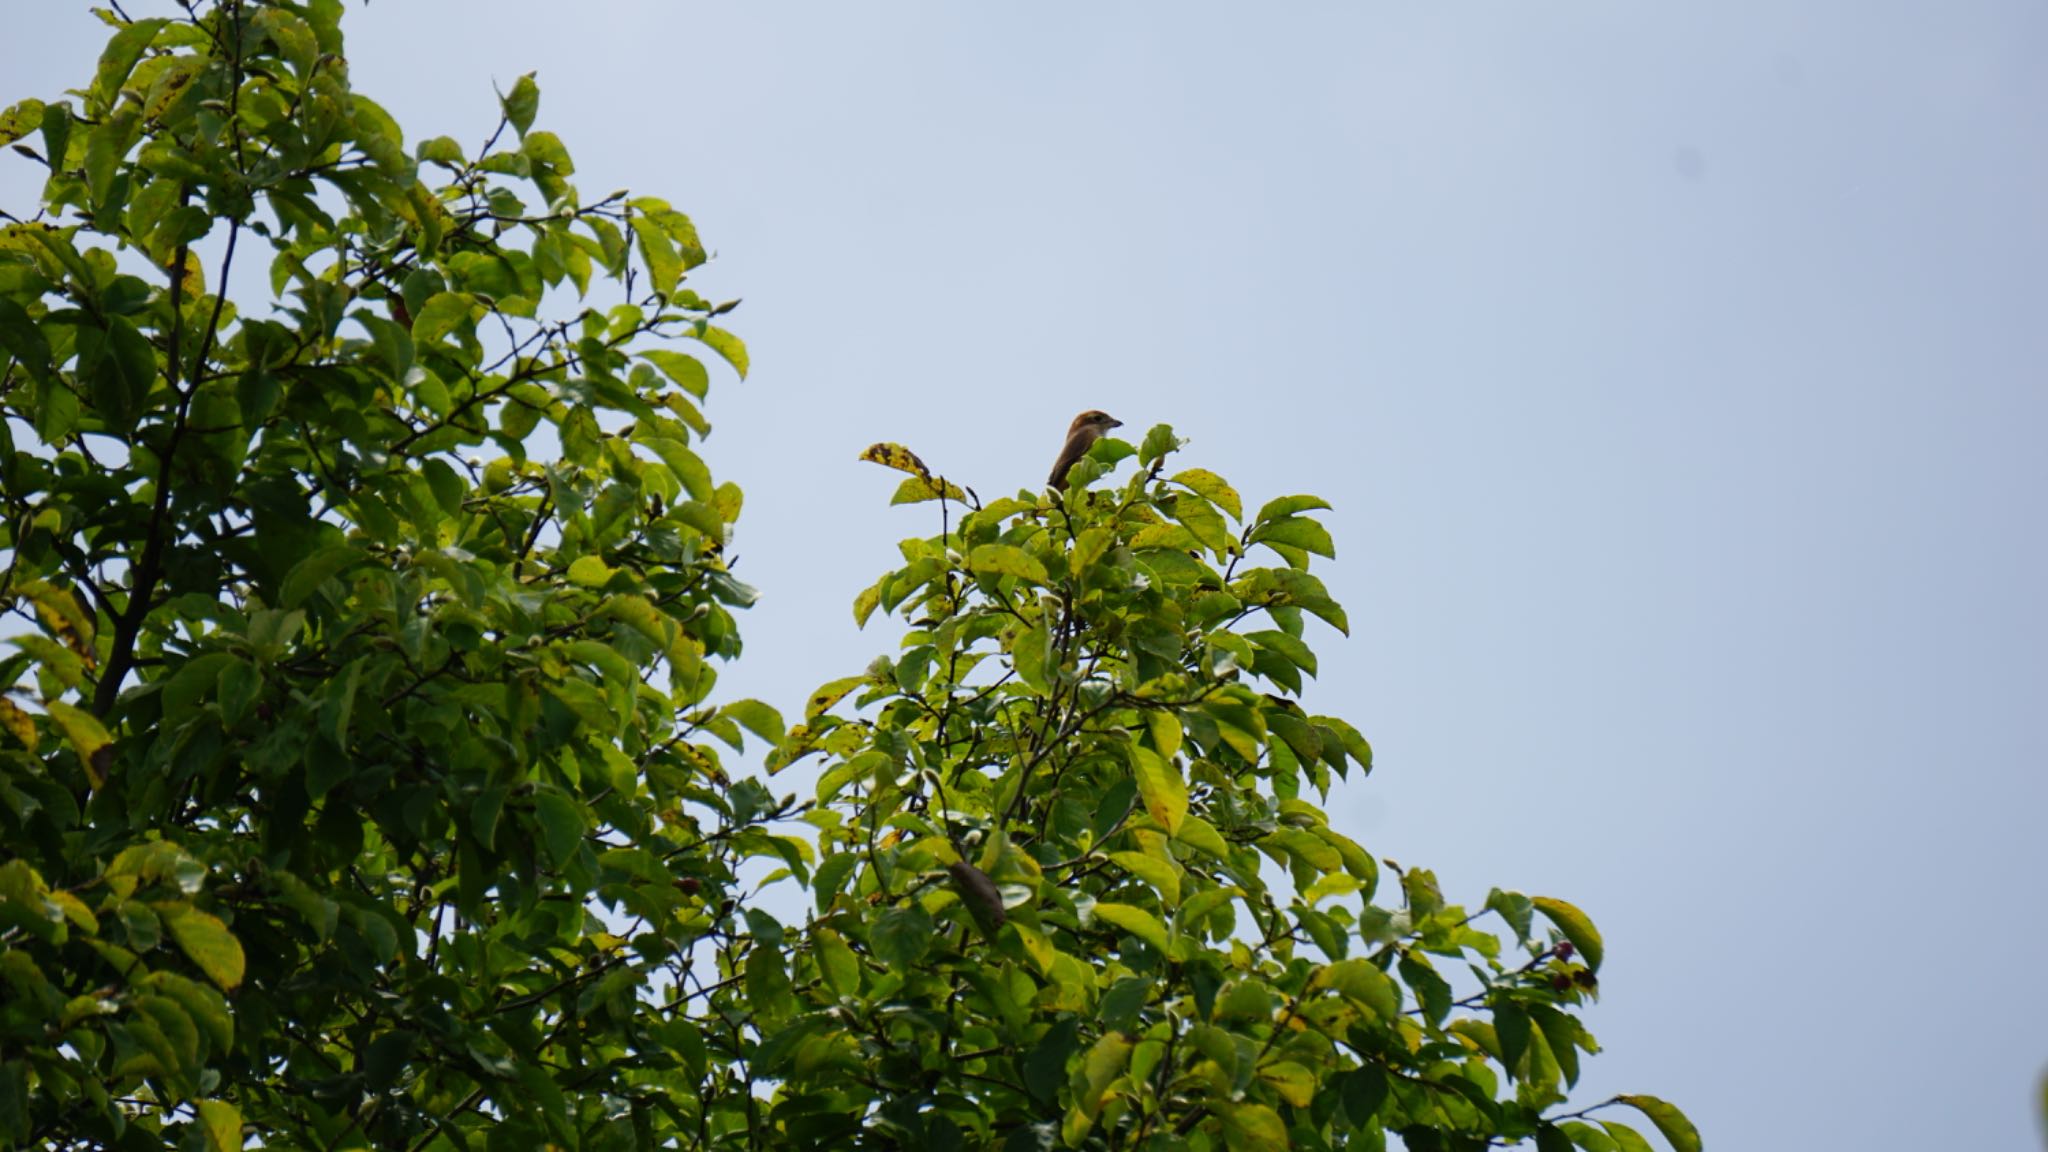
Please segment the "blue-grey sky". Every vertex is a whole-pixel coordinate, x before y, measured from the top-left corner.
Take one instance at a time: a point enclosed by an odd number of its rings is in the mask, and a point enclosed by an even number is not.
[[[1192,439],[1186,460],[1228,475],[1251,503],[1292,491],[1330,498],[1340,558],[1322,569],[1355,625],[1348,642],[1325,631],[1313,707],[1351,717],[1377,745],[1377,772],[1332,797],[1333,817],[1377,854],[1436,869],[1453,896],[1476,904],[1493,884],[1574,900],[1599,922],[1610,950],[1582,1098],[1650,1091],[1685,1106],[1714,1147],[1762,1150],[2027,1147],[2033,1082],[2047,1062],[2048,558],[2048,10],[2036,2],[1381,5],[715,5],[618,0],[350,5],[353,80],[420,137],[482,138],[496,113],[491,87],[537,69],[544,126],[566,139],[587,195],[629,185],[690,211],[720,261],[698,277],[709,296],[738,296],[755,375],[714,392],[711,462],[749,494],[736,552],[764,596],[728,685],[793,709],[811,685],[860,668],[888,638],[854,631],[847,605],[930,517],[886,505],[893,478],[853,458],[871,440],[900,440],[986,496],[1040,481],[1073,412],[1101,406],[1137,430],[1164,420]],[[104,32],[77,7],[40,3],[0,45],[0,102],[84,83]],[[27,166],[0,163],[0,204],[25,203]]]

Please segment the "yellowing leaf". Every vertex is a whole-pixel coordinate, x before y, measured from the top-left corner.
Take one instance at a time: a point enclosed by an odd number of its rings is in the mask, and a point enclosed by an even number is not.
[[[44,706],[51,719],[55,721],[78,755],[94,788],[103,786],[106,760],[101,757],[102,751],[110,746],[111,738],[99,721],[92,714],[62,701],[47,700]]]
[[[1119,1032],[1112,1031],[1106,1033],[1096,1041],[1082,1061],[1081,1072],[1086,1087],[1080,1095],[1077,1102],[1092,1114],[1099,1105],[1103,1091],[1126,1069],[1132,1047],[1131,1042]]]
[[[829,682],[819,687],[805,703],[805,721],[813,720],[827,711],[866,680],[863,676],[852,676]]]
[[[857,595],[853,607],[853,612],[857,627],[863,627],[879,604],[881,588],[879,583],[869,586]]]
[[[87,905],[72,893],[62,889],[53,889],[44,894],[50,902],[60,909],[69,921],[87,935],[96,935],[98,931],[98,921]]]
[[[1656,1097],[1626,1094],[1615,1097],[1617,1101],[1635,1108],[1648,1117],[1677,1152],[1701,1152],[1702,1140],[1696,1128],[1678,1108]]]
[[[1224,1103],[1219,1106],[1226,1146],[1234,1152],[1285,1152],[1290,1146],[1284,1125],[1273,1108],[1257,1103]]]
[[[206,976],[224,991],[232,992],[241,982],[245,967],[245,957],[240,944],[219,918],[182,903],[156,904],[155,909],[177,944]]]
[[[567,576],[571,583],[584,587],[601,587],[608,583],[616,572],[595,555],[585,555],[572,562],[567,570]]]
[[[1226,554],[1230,545],[1230,533],[1221,515],[1205,500],[1193,495],[1181,495],[1175,499],[1172,515],[1204,545],[1220,556]]]
[[[875,463],[922,478],[927,478],[931,475],[929,469],[915,453],[903,445],[887,442],[872,444],[859,455],[860,460]]]
[[[1168,937],[1164,925],[1150,913],[1131,905],[1098,902],[1093,909],[1095,917],[1124,930],[1164,953],[1168,951]]]
[[[1290,1104],[1298,1108],[1307,1108],[1312,1103],[1316,1089],[1316,1079],[1309,1069],[1298,1063],[1283,1061],[1259,1068],[1258,1077],[1274,1087],[1275,1091]]]
[[[1545,897],[1531,898],[1531,904],[1553,922],[1578,951],[1589,969],[1598,970],[1604,954],[1603,940],[1588,916],[1573,905],[1564,901]]]
[[[241,1152],[244,1146],[241,1114],[232,1103],[214,1100],[198,1101],[196,1106],[205,1140],[204,1146],[207,1152]]]
[[[1014,919],[1009,921],[1009,927],[1016,932],[1027,956],[1042,975],[1051,975],[1058,954],[1052,944],[1038,928]]]
[[[1189,796],[1186,782],[1176,767],[1151,749],[1132,744],[1129,748],[1135,782],[1148,812],[1170,836],[1177,836],[1186,819]]]
[[[1048,582],[1048,576],[1044,567],[1036,558],[1017,546],[1000,544],[984,544],[974,548],[969,557],[969,568],[977,574],[1012,576],[1042,585]]]
[[[96,628],[92,617],[73,593],[59,589],[43,581],[25,581],[18,591],[33,602],[43,625],[90,668],[97,662],[93,642]]]
[[[1183,738],[1183,727],[1177,716],[1166,708],[1148,710],[1145,714],[1148,729],[1152,739],[1154,749],[1162,759],[1170,763],[1180,750]]]
[[[1205,469],[1187,469],[1169,478],[1172,482],[1189,488],[1224,510],[1234,519],[1243,520],[1242,502],[1235,490],[1219,476]]]
[[[0,697],[0,728],[10,733],[32,752],[36,749],[38,742],[37,734],[31,715],[4,697]]]
[[[942,499],[965,502],[965,492],[958,485],[939,477],[928,479],[920,477],[909,477],[901,483],[890,501],[891,505],[897,505],[926,502]]]

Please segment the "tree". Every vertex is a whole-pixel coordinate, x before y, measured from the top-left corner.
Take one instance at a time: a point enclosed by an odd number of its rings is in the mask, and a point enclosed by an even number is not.
[[[1647,1142],[1621,1122],[1558,1111],[1591,1039],[1576,1019],[1603,956],[1593,924],[1571,904],[1495,891],[1473,912],[1446,902],[1429,872],[1385,867],[1328,823],[1317,803],[1336,778],[1368,770],[1371,750],[1351,725],[1300,707],[1311,622],[1347,627],[1309,565],[1334,551],[1311,497],[1280,497],[1249,517],[1221,477],[1168,466],[1173,432],[1099,442],[1059,493],[981,501],[891,444],[867,456],[910,473],[897,499],[939,503],[940,526],[854,604],[908,622],[900,651],[813,694],[794,728],[761,701],[715,701],[716,664],[741,652],[733,612],[754,600],[722,558],[742,497],[697,455],[710,374],[687,340],[745,374],[746,350],[686,282],[706,254],[689,219],[653,197],[580,198],[563,141],[535,127],[539,90],[520,78],[480,148],[437,137],[408,150],[393,118],[348,85],[339,0],[216,0],[175,19],[118,18],[91,84],[68,101],[23,101],[0,115],[0,138],[49,170],[40,211],[0,226],[0,602],[17,617],[0,678],[0,1140],[35,1147],[798,1147],[1371,1148],[1467,1148],[1498,1139],[1634,1152]],[[1700,1146],[1682,1115],[1654,1097],[1626,1097],[1680,1150]],[[245,311],[227,298],[260,255],[273,298]],[[767,778],[800,762],[819,772],[811,798],[773,794]],[[1089,488],[1132,455],[1138,468],[1117,487]]]

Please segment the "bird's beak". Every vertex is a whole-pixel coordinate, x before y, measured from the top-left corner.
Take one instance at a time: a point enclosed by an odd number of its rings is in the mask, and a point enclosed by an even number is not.
[[[1122,426],[1122,422],[1111,417],[1106,427],[1113,428],[1117,428]]]

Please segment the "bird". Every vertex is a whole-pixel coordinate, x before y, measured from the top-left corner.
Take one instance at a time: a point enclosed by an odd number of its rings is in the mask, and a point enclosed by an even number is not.
[[[1058,492],[1064,490],[1068,473],[1075,462],[1079,460],[1099,438],[1109,430],[1121,426],[1121,422],[1099,410],[1088,410],[1079,414],[1070,425],[1063,447],[1049,476],[1048,485]]]

